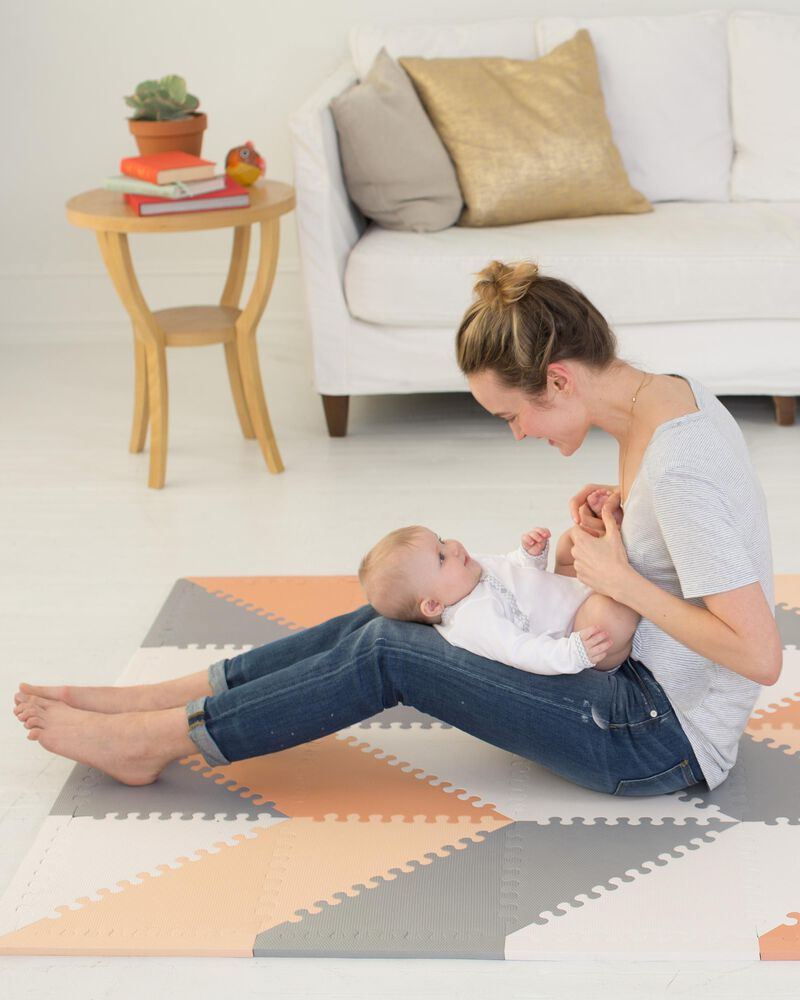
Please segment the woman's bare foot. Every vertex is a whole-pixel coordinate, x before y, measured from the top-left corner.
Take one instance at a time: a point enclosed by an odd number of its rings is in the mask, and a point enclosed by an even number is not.
[[[73,708],[107,714],[161,710],[182,706],[196,699],[213,693],[208,682],[207,671],[202,671],[173,680],[161,683],[129,686],[38,686],[22,683],[15,697],[15,704],[19,706],[35,698],[61,702]]]
[[[151,712],[107,714],[76,709],[62,702],[32,696],[27,703],[14,711],[28,730],[28,739],[37,740],[45,749],[99,770],[126,785],[146,785],[154,782],[167,764],[173,760],[196,753],[197,749],[189,737],[185,712],[182,708]]]

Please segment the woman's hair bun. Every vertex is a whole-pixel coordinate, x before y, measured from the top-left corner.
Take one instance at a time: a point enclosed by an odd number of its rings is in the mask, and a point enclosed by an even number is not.
[[[531,261],[522,261],[512,264],[507,264],[494,260],[479,272],[474,289],[478,301],[490,306],[503,308],[512,305],[525,297],[539,273],[538,265]]]

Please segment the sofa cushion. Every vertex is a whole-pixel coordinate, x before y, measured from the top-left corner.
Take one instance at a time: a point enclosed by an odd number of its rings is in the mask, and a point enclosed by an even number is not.
[[[492,258],[508,261],[527,258],[538,261],[544,273],[575,283],[614,324],[747,318],[800,318],[800,203],[661,203],[653,213],[630,217],[606,216],[539,222],[487,229],[451,228],[434,234],[414,235],[369,228],[350,254],[345,273],[345,291],[350,314],[368,322],[401,326],[440,326],[455,329],[470,301],[476,273]]]
[[[614,137],[632,185],[652,201],[675,200],[711,201],[728,199],[733,144],[730,125],[726,17],[718,11],[684,15],[650,16],[616,16],[591,18],[547,17],[537,22],[537,38],[540,51],[547,52],[583,27],[589,30],[595,46],[607,111]],[[758,109],[766,113],[765,104],[759,100]]]
[[[462,200],[454,168],[406,73],[383,49],[378,55],[372,68],[363,80],[332,101],[330,107],[337,129],[343,171],[349,195],[365,216],[388,228],[423,232],[437,230],[453,225],[461,214]]]
[[[459,224],[466,226],[494,226],[537,220],[611,213],[650,212],[650,203],[630,186],[620,155],[613,142],[605,110],[593,46],[587,31],[579,31],[576,36],[537,60],[513,60],[498,58],[438,59],[404,58],[400,62],[410,75],[428,113],[455,164],[465,205]]]
[[[445,58],[491,56],[519,59],[531,59],[536,57],[535,38],[535,20],[531,18],[512,18],[457,24],[406,24],[389,27],[357,26],[350,30],[349,40],[352,59],[360,79],[366,75],[381,48],[386,48],[391,57],[418,56],[429,58]]]
[[[800,200],[800,16],[751,12],[732,13],[729,24],[731,72],[731,103],[736,150],[731,179],[731,196],[735,199]]]

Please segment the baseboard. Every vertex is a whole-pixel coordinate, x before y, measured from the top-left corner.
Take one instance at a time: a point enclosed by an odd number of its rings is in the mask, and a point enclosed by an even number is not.
[[[130,321],[105,272],[99,264],[96,268],[88,266],[56,272],[31,274],[0,274],[0,299],[4,304],[0,324],[0,344],[86,342],[101,342],[113,337],[130,337]],[[179,305],[216,303],[219,299],[227,272],[227,261],[221,260],[191,261],[180,268],[150,264],[137,268],[137,277],[150,307],[156,309]],[[299,261],[290,259],[279,263],[270,299],[262,321],[297,322],[304,319],[303,292]],[[246,302],[255,272],[255,264],[248,270],[242,302]]]

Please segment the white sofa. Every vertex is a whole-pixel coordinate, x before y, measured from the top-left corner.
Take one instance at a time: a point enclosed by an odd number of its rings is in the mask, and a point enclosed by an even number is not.
[[[330,435],[346,434],[348,397],[365,394],[466,391],[454,358],[453,333],[470,299],[474,274],[490,260],[535,259],[543,272],[576,284],[605,314],[619,338],[621,356],[652,371],[688,371],[720,395],[772,395],[779,424],[793,423],[800,375],[800,17],[749,13],[590,19],[546,18],[486,22],[476,25],[352,29],[350,58],[291,118],[300,249],[313,348],[314,384],[323,399]],[[492,228],[454,227],[431,233],[389,231],[368,222],[348,199],[329,102],[363,76],[381,45],[394,57],[495,55],[534,59],[580,27],[587,27],[595,43],[608,116],[632,183],[653,202],[653,213],[552,220]]]

